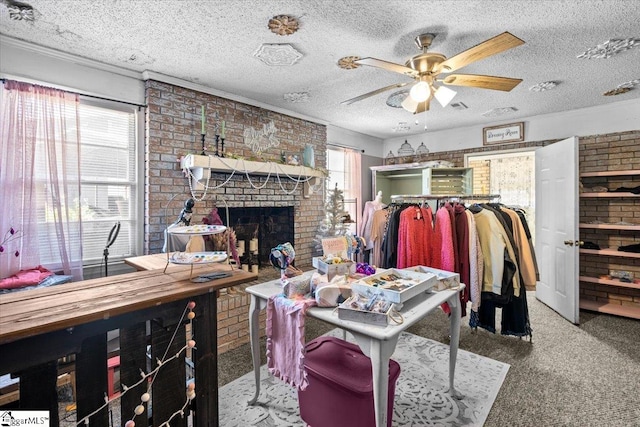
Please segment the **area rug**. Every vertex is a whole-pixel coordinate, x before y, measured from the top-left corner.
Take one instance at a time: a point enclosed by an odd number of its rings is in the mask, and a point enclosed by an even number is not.
[[[463,400],[456,400],[446,393],[448,386],[449,346],[444,344],[404,332],[400,337],[396,350],[392,358],[400,364],[401,372],[397,382],[392,425],[397,427],[436,426],[482,426],[486,419],[509,368],[507,364],[462,350],[458,351],[455,379],[456,389],[464,395]],[[243,427],[248,426],[271,427],[279,426],[306,427],[299,415],[297,391],[269,374],[265,364],[261,368],[261,392],[256,406],[248,406],[247,401],[253,397],[255,389],[253,371],[222,387],[219,392],[220,410],[220,425],[227,427]],[[342,331],[334,330],[327,335],[342,337]],[[338,426],[313,426],[318,427],[342,427]]]

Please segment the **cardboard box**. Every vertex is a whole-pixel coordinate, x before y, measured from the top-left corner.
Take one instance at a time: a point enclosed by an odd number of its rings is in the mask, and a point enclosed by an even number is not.
[[[425,292],[436,284],[436,275],[430,272],[425,272],[406,269],[389,269],[382,272],[356,281],[352,283],[352,291],[369,298],[376,294],[382,294],[385,299],[393,303],[400,304],[417,295]]]

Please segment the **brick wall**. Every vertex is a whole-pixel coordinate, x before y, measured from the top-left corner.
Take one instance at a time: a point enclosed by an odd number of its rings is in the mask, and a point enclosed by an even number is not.
[[[640,131],[636,131],[579,138],[579,173],[627,170],[640,170]],[[580,202],[580,223],[588,223],[594,221],[609,223],[623,222],[640,226],[640,198],[582,198]],[[580,283],[580,297],[583,299],[634,307],[640,310],[640,289],[629,288],[584,282]],[[640,259],[581,254],[580,259],[580,276],[598,277],[610,274],[611,270],[630,271],[636,278],[640,278]],[[640,242],[640,232],[633,230],[584,229],[580,229],[580,240],[594,242],[602,248],[613,248]],[[640,187],[640,176],[617,177],[587,177],[580,179],[585,191],[598,186],[606,187],[611,190],[621,187]]]
[[[223,98],[160,82],[150,80],[146,83],[147,113],[147,122],[145,214],[145,253],[155,253],[160,252],[164,241],[163,230],[178,216],[184,201],[190,194],[187,180],[180,169],[178,161],[182,155],[201,152],[200,131],[201,121],[200,116],[201,106],[206,105],[206,144],[210,154],[214,144],[215,115],[226,122],[225,154],[232,154],[253,160],[279,161],[281,152],[300,155],[306,143],[314,146],[316,167],[326,167],[326,126]],[[313,241],[318,225],[324,216],[323,191],[317,192],[307,199],[302,197],[303,185],[282,177],[282,187],[274,175],[265,183],[266,177],[251,176],[252,186],[246,176],[237,174],[223,186],[209,194],[215,193],[223,196],[231,207],[272,206],[293,206],[295,210],[295,229],[296,265],[302,267],[310,265]],[[260,129],[271,121],[275,124],[280,145],[265,151],[258,159],[244,144],[243,134],[246,127]],[[215,206],[215,197],[208,197],[203,201],[196,204],[193,217],[197,223]],[[220,186],[230,177],[226,174],[213,173],[209,183],[210,187]],[[168,203],[175,196],[175,200]]]

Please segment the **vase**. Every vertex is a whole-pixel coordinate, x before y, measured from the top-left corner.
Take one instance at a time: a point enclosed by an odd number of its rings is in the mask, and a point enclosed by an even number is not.
[[[314,149],[312,145],[307,144],[304,149],[303,154],[303,164],[308,167],[315,168],[315,164]]]

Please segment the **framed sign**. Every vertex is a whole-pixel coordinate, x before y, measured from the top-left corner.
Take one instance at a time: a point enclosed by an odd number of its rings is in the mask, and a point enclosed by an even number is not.
[[[515,123],[483,128],[483,145],[490,145],[524,141],[524,122]]]

